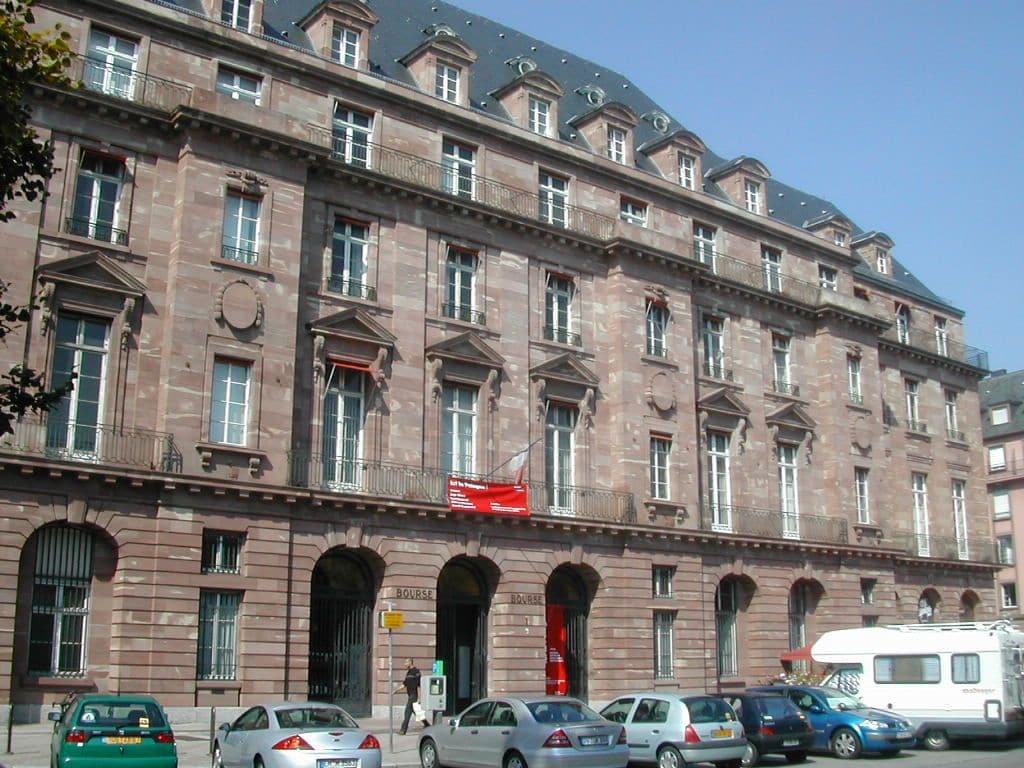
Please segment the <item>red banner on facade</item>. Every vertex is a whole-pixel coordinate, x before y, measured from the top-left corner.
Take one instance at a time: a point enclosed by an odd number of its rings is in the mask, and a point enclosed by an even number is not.
[[[565,606],[549,603],[546,607],[546,668],[545,672],[546,684],[546,694],[551,695],[568,695],[568,674],[566,661],[567,645],[567,630],[565,622]]]
[[[486,513],[503,515],[530,516],[528,500],[528,486],[524,484],[498,483],[466,479],[450,476],[448,480],[448,504],[452,511]]]

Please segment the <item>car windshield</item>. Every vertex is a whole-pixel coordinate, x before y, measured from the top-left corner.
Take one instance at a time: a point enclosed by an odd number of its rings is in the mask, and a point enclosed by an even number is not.
[[[836,710],[864,708],[866,705],[856,698],[838,689],[827,687],[821,689],[829,708]]]
[[[298,707],[276,710],[275,715],[280,727],[284,729],[290,729],[297,728],[309,730],[323,728],[358,728],[357,723],[343,710],[333,707]]]
[[[540,723],[575,722],[602,720],[601,716],[580,701],[569,699],[564,700],[545,700],[530,702],[526,702],[526,706],[535,720]]]
[[[83,703],[78,715],[78,724],[85,727],[117,727],[160,728],[165,727],[166,723],[159,706],[152,702],[124,700],[91,700]]]

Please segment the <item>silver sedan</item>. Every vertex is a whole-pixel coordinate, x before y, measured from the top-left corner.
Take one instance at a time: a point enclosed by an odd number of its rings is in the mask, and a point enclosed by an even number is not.
[[[629,751],[623,727],[606,720],[579,700],[562,696],[502,697],[484,699],[472,705],[456,717],[424,730],[419,741],[420,763],[425,768],[624,768],[629,760]]]
[[[213,751],[213,768],[381,768],[380,742],[372,733],[360,727],[346,711],[335,705],[321,702],[300,701],[270,703],[253,706],[241,714],[233,723],[220,725],[215,737]]]

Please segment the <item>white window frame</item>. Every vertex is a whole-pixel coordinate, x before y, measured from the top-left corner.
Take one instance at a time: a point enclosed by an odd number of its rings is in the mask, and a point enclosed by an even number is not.
[[[626,160],[626,132],[617,126],[608,125],[607,128],[607,156],[613,161],[620,164],[625,164]]]
[[[851,402],[859,405],[863,403],[864,399],[863,395],[862,360],[858,355],[847,355],[847,361],[848,383],[848,391]]]
[[[868,468],[860,467],[855,467],[854,472],[854,479],[855,495],[857,514],[857,522],[863,524],[871,524],[870,493],[870,473]]]
[[[889,255],[887,250],[880,248],[875,248],[876,265],[876,269],[878,273],[885,275],[889,274]]]
[[[680,152],[678,155],[679,183],[685,188],[691,190],[695,190],[696,166],[696,158],[688,153]]]
[[[363,370],[338,364],[331,364],[324,394],[324,423],[322,433],[322,452],[324,483],[327,487],[338,490],[362,490],[363,462],[366,438],[366,420],[369,403],[369,383],[367,374]]]
[[[335,23],[332,30],[332,42],[331,55],[333,60],[345,66],[354,68],[358,67],[360,52],[361,35],[358,30],[343,24]]]
[[[937,354],[945,357],[949,356],[948,322],[945,317],[938,316],[934,316],[934,331]]]
[[[655,679],[670,679],[674,677],[673,661],[674,653],[673,648],[674,644],[673,631],[675,616],[675,611],[654,611],[654,634],[655,646],[654,650],[655,672]]]
[[[739,674],[738,612],[739,598],[739,587],[736,580],[731,578],[720,581],[716,593],[716,650],[719,676],[734,676]]]
[[[724,432],[709,430],[706,433],[706,454],[708,501],[712,520],[712,530],[722,532],[732,532],[732,517],[730,459],[730,435]]]
[[[237,680],[237,649],[241,595],[238,591],[208,590],[202,589],[200,593],[200,607],[197,661],[197,678],[207,680]]]
[[[667,333],[670,317],[668,306],[663,302],[647,298],[645,310],[646,320],[646,355],[662,358],[668,357],[667,342]]]
[[[235,100],[260,106],[262,95],[262,77],[227,66],[219,65],[217,73],[216,91]]]
[[[336,216],[332,238],[328,287],[334,293],[366,299],[370,297],[370,287],[367,282],[368,270],[367,258],[370,241],[370,228],[368,224],[349,220]]]
[[[914,431],[922,431],[922,424],[920,420],[920,382],[914,379],[905,378],[904,385],[906,415],[908,423],[908,428]]]
[[[841,247],[846,245],[846,235],[844,232],[833,230],[833,244]]]
[[[1004,425],[1010,422],[1010,409],[1008,405],[1000,405],[991,408],[990,415],[990,423],[994,426]]]
[[[447,317],[467,322],[477,323],[479,319],[477,315],[478,300],[477,293],[477,273],[479,266],[479,255],[475,252],[466,249],[449,246],[445,262],[445,278],[446,294],[443,314]]]
[[[836,292],[838,288],[838,269],[824,265],[818,265],[819,279],[819,287],[832,292]]]
[[[238,533],[230,533],[215,531],[204,531],[201,558],[201,568],[203,573],[240,573],[240,557],[241,547],[243,536]]]
[[[539,171],[538,178],[538,214],[541,221],[555,226],[564,227],[568,226],[568,200],[570,179],[544,171]]]
[[[791,348],[792,342],[790,337],[779,333],[772,333],[773,382],[775,392],[791,393],[793,388],[791,373]]]
[[[791,650],[800,649],[807,644],[807,616],[809,612],[811,599],[810,589],[806,581],[799,581],[790,588],[788,603],[789,635],[789,646]]]
[[[547,275],[545,298],[545,306],[546,338],[559,343],[577,345],[574,329],[575,322],[574,313],[576,298],[576,281],[571,277],[549,271]]]
[[[444,138],[442,148],[442,159],[444,192],[459,197],[475,199],[476,185],[476,150],[460,143]]]
[[[647,204],[627,198],[622,198],[620,202],[620,219],[625,222],[633,224],[642,227],[647,227],[648,217],[648,208]]]
[[[102,456],[103,446],[105,399],[111,325],[108,319],[63,312],[58,314],[52,363],[52,379],[55,386],[63,386],[73,374],[77,374],[72,391],[65,395],[49,412],[46,431],[46,448],[48,452],[58,452],[67,458],[94,460]]]
[[[129,100],[134,100],[139,46],[138,41],[120,36],[102,29],[93,28],[90,32],[87,57],[84,66],[83,79],[89,89],[108,95]]]
[[[476,475],[478,389],[467,385],[448,382],[442,384],[441,405],[441,448],[442,470],[450,474],[465,477],[470,477]]]
[[[968,523],[966,503],[966,481],[955,477],[951,482],[951,497],[953,517],[953,525],[959,559],[964,560],[969,559]]]
[[[744,181],[744,194],[746,211],[756,214],[762,214],[762,185],[758,182],[753,181],[748,179]]]
[[[663,598],[667,599],[673,597],[673,581],[675,573],[675,568],[671,566],[653,566],[652,571],[652,595],[656,598]]]
[[[704,369],[704,373],[710,377],[718,379],[726,379],[725,360],[725,322],[720,318],[705,314],[702,318],[702,345]]]
[[[710,268],[712,272],[716,272],[717,247],[716,249],[717,229],[708,225],[694,222],[693,227],[694,254],[696,259]]]
[[[860,578],[861,604],[864,605],[872,605],[875,603],[874,596],[874,591],[877,584],[877,580],[873,578]]]
[[[800,539],[800,521],[798,465],[799,446],[787,443],[777,443],[776,452],[778,467],[779,497],[782,519],[782,532],[783,538],[792,539]]]
[[[552,136],[551,115],[551,102],[547,100],[531,94],[528,101],[528,124],[529,130],[537,134],[547,137]]]
[[[126,173],[125,161],[89,150],[82,150],[77,173],[69,232],[96,240],[127,245],[127,234],[121,223]]]
[[[1005,534],[996,536],[997,563],[1006,566],[1011,566],[1015,564],[1013,534]]]
[[[901,303],[896,304],[895,316],[897,332],[897,340],[901,343],[906,344],[910,344],[911,315],[908,307]]]
[[[262,201],[260,197],[245,194],[237,190],[229,189],[225,196],[222,258],[247,264],[256,264],[259,260]]]
[[[333,158],[358,167],[367,168],[372,167],[372,151],[373,115],[351,109],[336,102],[332,122],[332,152]]]
[[[917,544],[916,550],[918,555],[925,557],[930,556],[930,542],[927,494],[927,474],[914,472],[912,476],[912,493],[914,532]]]
[[[964,436],[959,429],[959,421],[958,406],[959,394],[956,390],[949,388],[944,388],[944,405],[947,435],[952,440],[963,440]]]
[[[1016,608],[1018,604],[1017,592],[1015,583],[1003,583],[1000,585],[1001,597],[1001,604],[1004,609]]]
[[[671,480],[670,476],[672,445],[672,439],[664,435],[651,435],[649,442],[649,475],[650,483],[649,488],[650,498],[658,500],[669,500],[671,496]]]
[[[1010,497],[1009,491],[1005,489],[995,489],[991,492],[993,516],[996,519],[1005,519],[1011,516]]]
[[[435,71],[435,96],[447,102],[456,104],[460,103],[461,75],[461,69],[445,62],[437,61]]]
[[[762,246],[761,253],[764,290],[774,293],[780,293],[782,290],[782,263],[783,255],[781,250],[768,246]]]
[[[549,513],[555,515],[573,515],[575,511],[575,429],[578,417],[578,409],[572,405],[549,401],[547,405],[545,432],[545,479],[547,487],[547,504]]]
[[[988,447],[988,467],[990,472],[993,471],[1005,470],[1007,466],[1005,446],[1001,445]]]
[[[210,442],[247,447],[250,419],[250,407],[253,367],[252,362],[217,356],[214,363],[210,423]]]

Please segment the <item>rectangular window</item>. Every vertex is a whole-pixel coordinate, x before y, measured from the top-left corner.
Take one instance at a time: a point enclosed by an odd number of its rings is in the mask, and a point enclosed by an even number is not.
[[[335,222],[332,240],[330,275],[328,281],[328,289],[333,292],[364,299],[374,299],[374,294],[367,282],[367,253],[369,242],[369,229],[367,225],[337,218]]]
[[[774,391],[787,394],[795,394],[795,388],[791,381],[791,338],[777,333],[772,333],[773,385]]]
[[[672,586],[675,570],[672,566],[654,566],[652,570],[652,593],[655,598],[671,598],[673,594]]]
[[[476,419],[478,390],[472,387],[446,383],[442,388],[442,470],[447,473],[465,477],[475,475],[476,433]]]
[[[623,221],[643,227],[647,227],[648,213],[648,208],[646,204],[631,200],[627,198],[623,198],[620,203],[620,217]]]
[[[693,156],[685,153],[680,153],[678,157],[679,159],[679,182],[683,187],[691,190],[695,189],[696,160]]]
[[[1016,608],[1018,604],[1016,585],[1015,583],[1005,583],[1000,585],[1001,589],[1001,600],[1003,608]]]
[[[838,272],[836,269],[819,264],[818,270],[819,278],[819,287],[825,290],[836,292],[838,285]]]
[[[369,376],[363,369],[341,365],[331,365],[324,397],[324,420],[322,453],[324,483],[330,488],[344,490],[357,490],[362,489],[365,425],[369,387]]]
[[[876,615],[863,615],[861,621],[861,625],[866,628],[879,626],[879,617]]]
[[[446,295],[443,311],[444,316],[472,323],[483,324],[483,314],[477,310],[476,279],[478,260],[477,254],[460,248],[449,247],[446,261]]]
[[[340,24],[335,24],[333,28],[331,56],[333,60],[349,67],[358,67],[359,57],[360,33],[356,30]]]
[[[201,568],[204,573],[239,573],[239,557],[242,538],[240,534],[209,531],[204,531],[203,535]]]
[[[545,473],[548,509],[551,514],[570,515],[574,513],[574,490],[575,430],[578,413],[576,407],[549,402],[546,417]]]
[[[702,224],[693,223],[693,234],[695,258],[701,263],[710,267],[713,273],[716,269],[716,229]]]
[[[258,260],[261,199],[229,190],[225,198],[222,256],[224,259],[249,264],[256,264]]]
[[[948,336],[947,319],[937,316],[934,319],[934,331],[937,355],[949,357],[948,344]]]
[[[707,451],[706,461],[707,467],[707,481],[708,503],[712,521],[712,529],[717,531],[732,532],[731,519],[730,456],[729,436],[724,433],[709,431],[706,433]]]
[[[47,420],[46,443],[47,452],[66,458],[94,459],[102,454],[103,423],[106,367],[109,346],[110,324],[108,320],[62,313],[58,317],[54,343],[52,380],[55,386],[62,386],[77,374],[72,391],[66,395],[51,409]]]
[[[799,538],[800,534],[799,519],[799,498],[797,468],[798,446],[780,443],[777,447],[777,452],[780,504],[782,516],[784,538]]]
[[[548,272],[545,302],[545,339],[579,347],[580,342],[579,335],[573,332],[574,321],[573,316],[575,293],[575,282],[569,277]]]
[[[539,188],[538,193],[539,201],[538,215],[541,221],[564,228],[567,224],[567,210],[569,179],[541,171],[538,177]]]
[[[877,655],[874,659],[874,677],[876,683],[885,684],[939,683],[941,678],[940,659],[937,655]]]
[[[744,186],[746,209],[750,212],[757,214],[762,213],[761,192],[761,184],[748,180],[746,180]]]
[[[673,664],[673,628],[675,612],[671,611],[654,611],[655,650],[655,677],[659,679],[666,679],[674,677]]]
[[[881,274],[888,274],[889,270],[888,257],[888,253],[886,250],[878,248],[875,252],[876,260],[876,269]]]
[[[848,390],[851,403],[859,405],[864,403],[862,385],[862,362],[860,357],[853,355],[847,355],[848,382]]]
[[[444,191],[450,194],[471,199],[475,198],[475,150],[469,147],[461,145],[449,140],[444,140],[442,161],[443,171],[443,185]]]
[[[210,431],[210,440],[214,442],[240,446],[247,446],[247,437],[251,364],[247,362],[217,359],[214,365],[213,388]]]
[[[928,508],[927,503],[927,476],[922,473],[912,473],[912,491],[914,522],[914,531],[917,544],[917,554],[926,557],[930,555],[930,546]]]
[[[662,357],[667,357],[667,332],[669,320],[669,310],[665,304],[651,299],[646,299],[646,353],[651,356]]]
[[[920,385],[918,381],[911,379],[905,379],[904,382],[906,411],[907,417],[907,428],[916,432],[927,432],[927,427],[920,419],[920,397],[919,395]]]
[[[704,374],[712,378],[721,379],[728,379],[729,377],[724,365],[724,322],[719,318],[705,315],[702,319],[702,337]]]
[[[332,126],[332,158],[362,168],[371,168],[371,139],[373,127],[373,119],[371,115],[352,110],[340,104],[335,104]]]
[[[956,539],[959,559],[964,560],[969,559],[969,548],[967,524],[966,495],[966,482],[961,479],[953,479],[951,486],[952,507],[955,539]]]
[[[200,590],[200,608],[197,670],[199,679],[231,680],[236,679],[237,626],[240,601],[240,593],[208,590]]]
[[[997,562],[1003,565],[1014,565],[1013,535],[1011,534],[997,536],[996,540]]]
[[[910,339],[911,316],[909,308],[902,304],[897,304],[895,310],[895,317],[898,341],[903,344],[910,344]]]
[[[252,16],[252,0],[222,0],[221,22],[229,26],[249,32]]]
[[[460,76],[461,72],[458,68],[444,63],[438,62],[436,66],[435,77],[435,96],[451,103],[459,103]]]
[[[944,390],[945,410],[945,415],[947,435],[950,440],[960,441],[964,441],[965,437],[963,432],[959,430],[958,405],[959,393],[955,390],[947,388]]]
[[[94,540],[86,530],[61,525],[43,528],[37,535],[37,548],[29,632],[28,673],[34,676],[78,677],[84,675],[86,667],[86,643],[90,606]]]
[[[138,61],[138,42],[95,28],[90,33],[87,55],[84,63],[83,80],[86,88],[107,95],[129,100],[133,99],[136,83],[135,73]]]
[[[651,436],[650,440],[649,463],[650,485],[650,495],[652,499],[665,500],[670,499],[670,458],[672,442],[670,438],[662,436]]]
[[[608,126],[607,131],[607,156],[616,163],[624,164],[626,160],[626,135],[624,131],[614,126]]]
[[[874,605],[874,591],[877,581],[876,579],[870,578],[860,578],[861,600],[862,605]]]
[[[833,231],[833,241],[834,245],[841,246],[845,246],[846,242],[846,233],[839,231]]]
[[[958,684],[976,684],[980,682],[980,655],[973,653],[953,653],[951,659],[951,675],[953,683]]]
[[[762,265],[764,290],[775,293],[781,292],[782,285],[781,276],[782,253],[777,249],[766,246],[762,246]]]
[[[720,581],[716,594],[716,637],[718,668],[719,676],[733,676],[739,673],[737,619],[738,605],[737,582],[730,579]]]
[[[1002,519],[1010,516],[1010,505],[1009,492],[1001,489],[992,490],[993,514],[996,519]]]
[[[858,523],[870,524],[871,520],[869,489],[869,469],[858,467],[855,470],[855,492]]]
[[[529,98],[529,107],[528,128],[533,132],[545,136],[551,136],[550,109],[551,105],[549,101],[531,95]]]
[[[1005,405],[991,408],[991,424],[995,426],[1009,423],[1009,406]]]
[[[990,446],[988,449],[988,462],[990,471],[1006,470],[1005,446]]]
[[[216,88],[217,92],[224,94],[235,100],[243,101],[258,106],[261,102],[262,78],[223,66],[219,66],[218,70]]]
[[[121,219],[128,219],[121,210],[125,176],[125,165],[123,160],[83,150],[76,180],[73,211],[66,228],[69,233],[105,242],[127,245],[127,230]]]

